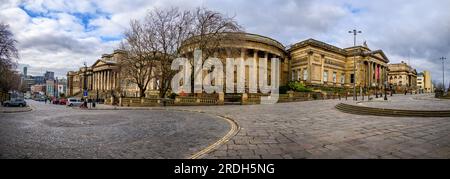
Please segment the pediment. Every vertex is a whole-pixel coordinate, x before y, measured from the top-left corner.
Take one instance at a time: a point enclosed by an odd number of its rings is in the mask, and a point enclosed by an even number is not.
[[[372,55],[380,59],[382,59],[387,63],[389,63],[389,60],[382,50],[376,50],[378,51],[374,51]]]
[[[98,60],[91,66],[94,68],[100,66],[104,66],[102,65],[108,64],[102,60]]]

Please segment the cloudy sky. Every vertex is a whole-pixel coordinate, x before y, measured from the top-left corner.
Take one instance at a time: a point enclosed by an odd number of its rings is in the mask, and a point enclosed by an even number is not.
[[[111,53],[122,39],[122,34],[128,26],[130,19],[142,19],[146,12],[156,7],[160,8],[177,7],[184,9],[192,9],[196,7],[204,7],[219,11],[229,16],[234,16],[247,32],[256,33],[273,38],[286,45],[292,44],[310,38],[314,38],[343,48],[353,45],[353,37],[347,32],[355,28],[364,31],[358,38],[358,45],[366,41],[371,49],[382,49],[388,56],[393,64],[402,61],[410,62],[418,71],[427,70],[432,72],[433,80],[442,81],[442,64],[439,58],[445,56],[450,59],[450,2],[446,0],[379,0],[375,1],[367,0],[319,0],[315,1],[305,0],[141,0],[0,0],[0,21],[9,24],[19,42],[20,58],[19,63],[29,66],[29,72],[34,75],[39,75],[48,70],[55,71],[57,76],[65,76],[66,71],[78,69],[85,61],[89,64],[94,63],[103,53]],[[447,65],[446,85],[450,80],[450,60],[449,59]]]

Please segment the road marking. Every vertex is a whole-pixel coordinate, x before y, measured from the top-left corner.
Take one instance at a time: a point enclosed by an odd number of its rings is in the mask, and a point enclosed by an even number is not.
[[[226,143],[233,137],[237,134],[240,129],[240,128],[236,122],[232,119],[227,117],[221,116],[216,116],[223,119],[227,121],[231,126],[231,128],[229,132],[223,137],[218,141],[213,144],[194,154],[187,159],[197,159],[212,151],[222,145]]]

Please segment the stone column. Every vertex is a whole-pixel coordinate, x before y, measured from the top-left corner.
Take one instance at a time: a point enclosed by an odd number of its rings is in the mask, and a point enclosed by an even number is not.
[[[324,74],[323,76],[324,72],[324,68],[325,60],[324,55],[321,55],[321,75],[320,73],[321,79],[321,84],[324,84],[325,79],[324,78]]]
[[[114,89],[112,87],[112,79],[113,81],[112,76],[112,70],[109,70],[109,90],[110,90]]]
[[[98,72],[95,72],[95,90],[98,90],[98,85],[99,81],[98,76]]]
[[[103,89],[106,90],[107,90],[107,70],[106,70],[103,72],[104,76],[104,79],[103,86],[104,84]]]
[[[100,72],[97,72],[97,90],[100,90],[100,85],[101,77],[100,79],[101,75],[100,77]]]
[[[257,62],[259,57],[258,56],[258,51],[256,50],[254,50],[252,62],[252,65],[250,67],[251,72],[249,72],[249,88],[249,93],[257,93],[258,91],[258,72],[259,70],[257,69],[258,65]],[[254,87],[254,89],[251,89],[250,87]]]
[[[368,84],[370,84],[369,80],[370,82],[370,62],[369,60],[365,61],[367,62],[367,64],[365,68],[366,72],[365,73],[365,83],[366,87],[367,87],[371,86]]]
[[[104,90],[104,71],[99,72],[101,73],[100,87],[100,90]]]
[[[106,90],[106,75],[105,71],[102,71],[102,90]]]
[[[385,82],[387,78],[386,75],[386,67],[384,66],[382,66],[382,85],[384,90],[385,86]]]
[[[92,72],[92,90],[95,90],[96,88],[96,87],[95,84],[96,86],[96,81],[95,76],[96,78],[95,73],[96,72]]]
[[[238,71],[236,76],[237,76],[235,80],[237,82],[236,84],[239,84],[240,81],[244,81],[242,82],[244,83],[242,87],[243,87],[243,89],[241,88],[237,88],[239,87],[235,88],[237,89],[237,93],[245,93],[246,79],[246,71],[244,67],[244,74],[238,75],[240,74],[239,69],[238,67],[237,71]],[[246,55],[247,57],[246,52],[247,52],[245,48],[242,48],[241,50],[240,57],[245,63],[246,59]],[[236,85],[238,86],[240,85]]]
[[[107,87],[106,85],[107,90],[110,90],[110,85],[111,81],[110,74],[110,70],[108,70],[106,71],[107,77]]]
[[[99,72],[96,72],[96,90],[99,90],[100,80]]]
[[[372,63],[370,60],[368,63],[368,88],[372,87],[371,86],[372,72],[371,74],[372,68]]]
[[[108,70],[105,70],[104,75],[105,73],[105,88],[104,86],[105,90],[108,90],[108,81],[109,83],[108,78]]]
[[[309,52],[308,53],[308,68],[307,66],[308,77],[307,82],[311,83],[312,79],[312,70],[313,52],[311,51]]]
[[[102,81],[101,82],[102,78],[102,74],[101,76],[102,72],[100,70],[98,73],[98,88],[99,92],[101,89],[101,85]]]
[[[111,86],[111,90],[114,90],[115,89],[114,85],[115,81],[114,74],[116,72],[112,71],[111,72],[111,83],[112,81]]]
[[[381,65],[379,64],[377,64],[376,69],[377,72],[379,77],[377,80],[377,86],[380,87],[380,83],[382,78],[381,71]]]

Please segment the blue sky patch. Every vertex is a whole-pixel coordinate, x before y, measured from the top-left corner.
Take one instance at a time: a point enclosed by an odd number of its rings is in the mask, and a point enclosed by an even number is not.
[[[345,4],[344,6],[347,10],[353,14],[358,14],[362,12],[364,10],[361,8],[357,8],[349,4]]]
[[[107,19],[111,19],[111,13],[103,12],[101,9],[97,8],[95,13],[81,13],[77,12],[73,13],[66,12],[54,10],[50,10],[45,8],[45,12],[34,11],[26,8],[22,3],[19,7],[21,9],[25,12],[26,12],[29,17],[34,18],[40,18],[57,19],[56,15],[54,14],[61,13],[65,13],[73,16],[77,18],[78,19],[80,24],[83,25],[85,33],[86,32],[90,32],[95,30],[99,28],[98,27],[90,25],[90,21],[98,18],[103,17]]]
[[[116,36],[100,36],[100,38],[102,41],[103,42],[119,41],[123,39],[123,36],[122,35],[118,35]]]

